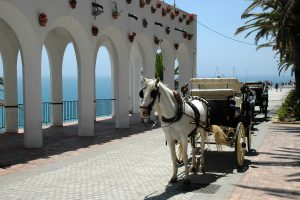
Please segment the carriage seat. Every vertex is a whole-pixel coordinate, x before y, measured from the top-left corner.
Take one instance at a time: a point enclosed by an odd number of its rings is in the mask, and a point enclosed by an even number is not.
[[[193,96],[199,96],[208,99],[224,99],[224,100],[228,98],[228,97],[232,97],[236,96],[236,91],[232,89],[191,89],[190,91],[190,95]]]
[[[237,92],[237,96],[241,96],[241,88],[244,84],[237,79],[235,78],[195,78],[191,79],[191,81],[194,89],[231,89]]]

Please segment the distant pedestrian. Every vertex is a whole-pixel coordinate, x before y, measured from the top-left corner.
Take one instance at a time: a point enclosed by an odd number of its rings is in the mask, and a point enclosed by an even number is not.
[[[278,83],[276,83],[275,85],[276,93],[278,90]]]
[[[181,90],[183,97],[187,96],[189,88],[188,90],[188,83],[185,84],[185,85],[181,87]]]

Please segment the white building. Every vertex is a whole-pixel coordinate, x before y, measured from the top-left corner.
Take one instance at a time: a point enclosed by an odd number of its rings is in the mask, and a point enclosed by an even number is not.
[[[175,8],[164,3],[158,8],[160,1],[154,0],[149,1],[141,0],[122,0],[77,0],[76,8],[71,8],[69,0],[0,0],[0,52],[2,57],[4,74],[6,132],[18,132],[17,63],[18,52],[21,52],[23,71],[24,127],[24,146],[30,148],[42,147],[43,143],[41,116],[41,59],[43,46],[45,46],[49,57],[51,82],[52,121],[54,126],[62,126],[62,62],[66,46],[71,42],[74,47],[77,61],[78,79],[78,107],[79,121],[78,136],[93,136],[95,115],[94,101],[95,97],[95,66],[98,49],[102,46],[107,47],[112,63],[112,69],[115,128],[125,128],[129,126],[129,109],[138,112],[139,101],[138,92],[140,88],[141,69],[144,77],[150,78],[154,77],[155,56],[158,48],[162,51],[164,62],[164,83],[174,88],[174,65],[176,58],[181,66],[179,77],[179,86],[189,81],[195,73],[196,34],[196,15],[190,15],[178,9],[179,13],[175,13]],[[92,33],[92,26],[97,27],[99,32],[96,37]],[[111,14],[116,9],[119,13],[118,18],[114,19]],[[162,17],[162,10],[168,11],[169,7],[171,12]],[[47,22],[44,27],[40,22],[47,17]],[[155,44],[155,36],[159,43]],[[97,16],[92,16],[93,11]],[[143,6],[143,2],[148,2]],[[40,14],[44,13],[46,17]]]

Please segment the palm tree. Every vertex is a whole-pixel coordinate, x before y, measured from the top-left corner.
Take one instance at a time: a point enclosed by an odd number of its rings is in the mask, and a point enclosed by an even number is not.
[[[236,34],[246,31],[249,31],[245,37],[255,33],[255,42],[257,46],[257,49],[264,47],[271,47],[279,56],[278,67],[279,73],[290,68],[295,75],[296,85],[296,92],[299,99],[300,99],[300,0],[252,0],[252,2],[248,8],[244,12],[240,18],[249,20],[245,22],[245,25],[237,29]],[[262,38],[266,39],[266,42],[258,45],[258,43]]]

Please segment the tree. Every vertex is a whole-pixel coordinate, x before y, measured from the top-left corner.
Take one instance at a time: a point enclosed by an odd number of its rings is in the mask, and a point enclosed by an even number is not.
[[[278,66],[279,73],[288,69],[291,68],[295,76],[296,86],[296,94],[300,100],[300,0],[252,0],[252,2],[248,8],[244,11],[241,17],[243,19],[249,19],[245,23],[245,25],[237,29],[236,34],[247,31],[246,37],[256,32],[255,38],[255,42],[257,46],[257,49],[264,47],[271,47],[279,57]],[[262,38],[266,39],[266,42],[258,45],[258,43]]]
[[[163,57],[161,52],[156,54],[155,70],[155,78],[160,78],[161,81],[163,81],[163,73],[164,69],[163,62]]]

